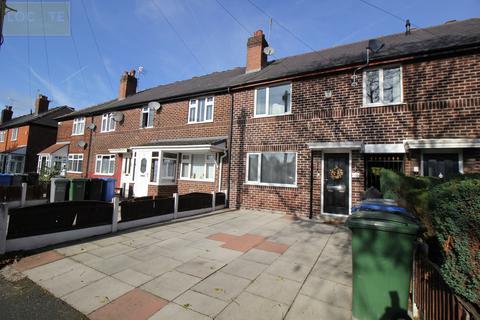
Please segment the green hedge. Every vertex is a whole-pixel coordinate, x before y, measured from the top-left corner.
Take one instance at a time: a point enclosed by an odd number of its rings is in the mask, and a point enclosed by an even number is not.
[[[381,190],[385,198],[395,199],[403,206],[418,216],[425,228],[424,239],[431,244],[431,259],[440,265],[442,276],[447,284],[459,295],[476,304],[480,305],[480,248],[480,174],[459,175],[450,179],[443,179],[427,177],[411,177],[388,170],[382,170],[380,180]]]

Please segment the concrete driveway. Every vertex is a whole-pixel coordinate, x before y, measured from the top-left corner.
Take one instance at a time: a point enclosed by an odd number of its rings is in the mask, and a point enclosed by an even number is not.
[[[344,227],[328,225],[306,220],[293,220],[290,216],[246,211],[233,211],[166,225],[159,225],[60,248],[23,259],[13,267],[50,292],[92,319],[249,319],[351,319],[351,269],[350,234]]]

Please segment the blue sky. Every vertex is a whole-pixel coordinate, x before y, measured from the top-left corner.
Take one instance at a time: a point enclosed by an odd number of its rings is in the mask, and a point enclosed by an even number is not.
[[[71,0],[71,36],[53,37],[31,37],[28,45],[28,37],[5,37],[5,42],[0,51],[0,106],[8,104],[14,106],[15,115],[28,113],[33,106],[34,98],[38,92],[49,96],[53,106],[67,104],[77,109],[82,108],[117,97],[119,79],[122,71],[143,66],[145,72],[140,77],[139,90],[212,72],[245,65],[247,32],[214,0],[83,0],[87,13],[82,5],[82,0]],[[316,50],[397,32],[403,32],[405,23],[358,0],[251,0],[274,18],[269,45],[275,48],[277,58],[311,51],[307,46],[277,25],[278,21]],[[480,0],[414,0],[392,1],[367,0],[398,16],[410,19],[413,24],[423,27],[439,24],[452,19],[460,20],[473,17],[480,12]],[[268,34],[268,18],[246,0],[217,0],[224,6],[251,32],[261,28]],[[90,31],[87,15],[91,23],[96,37]],[[27,60],[30,46],[30,66]],[[95,40],[101,51],[96,50]]]

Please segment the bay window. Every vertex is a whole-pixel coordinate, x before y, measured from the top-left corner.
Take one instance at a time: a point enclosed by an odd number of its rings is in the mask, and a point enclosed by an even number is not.
[[[392,67],[386,68],[373,69],[364,71],[363,80],[363,103],[365,106],[386,105],[390,104],[401,103],[403,98],[402,95],[402,82],[401,67]]]
[[[247,175],[246,179],[248,183],[256,184],[277,185],[282,185],[291,186],[296,185],[296,153],[282,152],[271,152],[269,153],[249,153],[247,156]]]
[[[115,170],[115,155],[97,155],[96,158],[95,168],[95,172],[96,174],[100,174],[113,175]]]
[[[101,130],[101,132],[108,132],[115,131],[115,124],[114,117],[114,113],[107,113],[102,115]]]
[[[213,181],[215,173],[215,156],[212,154],[183,154],[181,158],[181,178],[185,179]]]
[[[271,86],[269,87],[259,88],[255,90],[255,117],[267,116],[282,115],[291,113],[291,84],[282,84],[280,85]]]
[[[83,162],[83,154],[70,154],[68,155],[67,166],[67,171],[72,172],[82,172]]]
[[[82,135],[84,134],[85,122],[85,117],[78,117],[80,118],[75,118],[73,121],[72,131],[72,135]]]
[[[163,155],[161,172],[161,176],[163,180],[170,180],[175,181],[176,165],[177,160],[177,156],[176,154],[168,153],[164,153]]]
[[[213,121],[213,117],[214,99],[213,97],[207,97],[205,98],[194,99],[190,100],[189,106],[188,123],[194,123],[209,122]]]

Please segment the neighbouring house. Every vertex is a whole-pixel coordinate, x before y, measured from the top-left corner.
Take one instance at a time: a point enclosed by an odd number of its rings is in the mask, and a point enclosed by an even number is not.
[[[18,174],[32,172],[36,172],[38,161],[37,155],[40,151],[56,142],[57,124],[55,118],[73,111],[73,109],[67,106],[62,106],[49,109],[49,102],[47,96],[39,95],[35,102],[35,112],[33,113],[13,118],[13,110],[12,106],[7,106],[1,111],[0,122],[0,173],[7,173]]]
[[[119,98],[60,117],[61,125],[57,142],[69,143],[67,176],[107,177],[116,177],[118,186],[131,190],[135,196],[222,190],[228,190],[229,207],[255,208],[301,214],[342,216],[350,213],[352,205],[359,201],[367,187],[379,187],[378,175],[381,168],[389,168],[410,175],[426,175],[445,177],[460,173],[480,172],[480,19],[468,19],[419,30],[413,29],[400,33],[300,55],[269,61],[264,49],[268,46],[262,31],[258,31],[248,40],[246,66],[136,92],[135,72],[126,73],[121,77]]]

